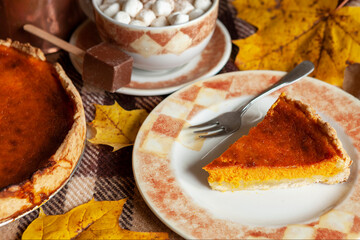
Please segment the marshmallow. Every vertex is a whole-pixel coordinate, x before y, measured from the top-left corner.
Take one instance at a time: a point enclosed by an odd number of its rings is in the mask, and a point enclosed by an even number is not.
[[[110,17],[112,17],[119,11],[120,7],[119,3],[114,3],[112,4],[104,10],[104,14]]]
[[[157,1],[155,0],[142,0],[143,4],[143,8],[147,9],[151,9],[153,4]]]
[[[195,8],[200,9],[204,11],[208,10],[212,4],[211,0],[195,0],[194,4]]]
[[[149,26],[156,17],[154,12],[152,10],[148,9],[142,9],[138,14],[136,17],[136,19],[137,19],[144,22],[146,26]]]
[[[170,3],[172,11],[174,11],[175,3],[175,1],[178,1],[176,0],[164,0]]]
[[[189,15],[189,19],[192,20],[199,17],[200,16],[204,13],[204,11],[200,9],[195,9],[188,14]]]
[[[133,20],[128,24],[133,25],[146,27],[146,24],[142,21],[138,20],[134,19],[136,20]]]
[[[175,2],[175,4],[174,11],[186,14],[193,10],[194,8],[194,6],[186,0],[179,0]]]
[[[157,27],[181,24],[197,18],[212,6],[212,0],[96,0],[101,11],[106,15],[121,23],[142,26],[148,26]]]
[[[131,17],[135,17],[143,7],[143,3],[138,0],[128,0],[128,1],[124,3],[123,7],[123,11],[127,12]]]
[[[169,25],[169,24],[166,17],[165,16],[161,16],[152,21],[151,26],[154,27],[161,27]]]
[[[130,15],[126,12],[122,11],[119,11],[114,17],[115,20],[121,23],[128,24],[130,23],[131,19]]]
[[[172,14],[168,17],[168,21],[169,21],[171,25],[176,25],[188,22],[189,20],[189,15],[178,12],[176,12]]]
[[[108,4],[101,4],[103,5],[99,5],[99,8],[103,13],[105,9],[106,10],[110,5]]]
[[[173,10],[170,2],[165,0],[158,0],[152,5],[152,9],[156,15],[157,16],[168,16],[172,11]]]

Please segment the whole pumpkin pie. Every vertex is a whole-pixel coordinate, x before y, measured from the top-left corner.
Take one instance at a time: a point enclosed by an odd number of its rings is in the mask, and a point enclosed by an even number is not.
[[[349,178],[351,161],[338,138],[334,129],[317,115],[311,107],[299,101],[291,99],[283,92],[275,103],[270,108],[262,122],[250,130],[248,135],[243,136],[233,144],[219,157],[203,168],[209,173],[208,181],[212,189],[223,191],[229,191],[248,189],[260,189],[281,188],[299,186],[318,182],[330,184],[341,183]]]
[[[83,151],[86,129],[84,111],[80,95],[59,64],[52,64],[46,61],[43,53],[38,49],[28,44],[23,44],[9,40],[0,40],[0,159],[0,224],[16,218],[42,204],[68,180],[76,165]]]

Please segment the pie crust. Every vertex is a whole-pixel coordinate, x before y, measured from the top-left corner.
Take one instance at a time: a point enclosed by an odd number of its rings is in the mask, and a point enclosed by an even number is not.
[[[46,163],[39,169],[33,173],[30,178],[20,182],[6,186],[0,189],[0,225],[1,225],[16,219],[45,203],[50,197],[64,185],[71,175],[77,165],[83,151],[84,147],[86,132],[86,125],[83,104],[79,94],[72,82],[67,76],[60,64],[56,63],[52,66],[58,74],[58,78],[66,94],[72,103],[73,109],[72,125],[62,141],[57,149]],[[0,40],[0,45],[10,48],[14,48],[35,58],[35,61],[46,61],[44,54],[40,49],[33,47],[29,44],[24,44],[8,39],[6,40]],[[28,141],[34,141],[32,138]],[[0,159],[1,162],[5,159]]]
[[[209,173],[208,181],[212,189],[222,191],[230,191],[248,189],[262,189],[295,187],[319,182],[329,184],[336,184],[347,180],[350,174],[351,159],[343,148],[334,128],[320,118],[311,107],[299,101],[291,99],[283,92],[266,114],[264,120],[250,130],[249,134],[240,138],[226,151],[218,158],[203,168]]]

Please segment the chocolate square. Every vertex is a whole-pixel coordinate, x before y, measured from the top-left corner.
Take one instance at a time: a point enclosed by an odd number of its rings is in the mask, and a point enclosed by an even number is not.
[[[88,49],[85,54],[84,58],[83,67],[83,81],[94,86],[108,91],[113,92],[122,87],[128,84],[131,80],[132,67],[133,63],[133,58],[122,51],[118,47],[114,45],[109,43],[104,42]]]

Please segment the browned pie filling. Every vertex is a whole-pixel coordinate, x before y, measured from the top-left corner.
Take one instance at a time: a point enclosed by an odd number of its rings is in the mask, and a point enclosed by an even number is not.
[[[252,168],[260,166],[283,167],[293,167],[301,165],[309,165],[329,159],[341,153],[329,142],[327,136],[320,130],[320,126],[313,119],[309,119],[304,112],[299,110],[295,104],[285,101],[282,96],[274,108],[270,111],[263,121],[250,130],[249,134],[241,138],[227,151],[221,157],[221,161],[215,161],[207,166],[207,169],[238,165],[244,168]]]
[[[52,164],[51,157],[59,147],[73,124],[74,106],[70,98],[66,93],[59,80],[59,76],[54,68],[50,63],[42,61],[23,53],[14,48],[0,45],[0,189],[14,184],[18,184],[29,178],[36,171]]]

